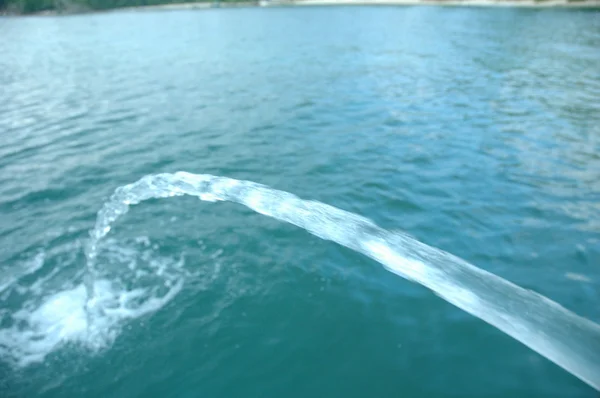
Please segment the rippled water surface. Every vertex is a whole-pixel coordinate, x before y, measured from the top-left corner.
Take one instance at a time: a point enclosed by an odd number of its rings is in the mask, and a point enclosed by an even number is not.
[[[420,7],[328,7],[112,13],[66,17],[0,18],[0,396],[5,397],[282,397],[597,397],[596,391],[529,349],[422,288],[383,270],[372,260],[231,203],[209,204],[187,196],[143,202],[118,221],[99,249],[97,288],[112,310],[104,338],[82,341],[78,303],[83,297],[84,247],[98,211],[114,189],[148,174],[181,170],[255,181],[366,216],[386,229],[399,229],[558,302],[582,316],[600,323],[600,17],[599,11],[487,9]]]

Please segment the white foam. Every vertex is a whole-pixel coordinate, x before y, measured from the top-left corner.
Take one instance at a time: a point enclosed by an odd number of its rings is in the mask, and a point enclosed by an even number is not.
[[[199,195],[199,199],[203,201],[210,202],[216,202],[220,200],[220,198],[215,195],[211,193],[205,193],[207,194],[203,194]]]
[[[0,321],[8,327],[0,329],[0,358],[17,367],[23,367],[44,361],[47,356],[63,347],[75,346],[93,353],[110,347],[127,321],[153,313],[167,305],[181,290],[187,273],[183,267],[183,259],[172,259],[158,256],[152,249],[147,249],[150,243],[148,238],[143,237],[136,240],[139,247],[118,245],[112,240],[105,242],[99,264],[106,265],[107,269],[100,273],[103,277],[94,281],[95,297],[89,303],[85,286],[81,283],[75,285],[68,279],[61,279],[60,270],[67,268],[71,264],[60,264],[47,275],[24,287],[21,293],[25,298],[19,309],[11,312],[2,312]]]

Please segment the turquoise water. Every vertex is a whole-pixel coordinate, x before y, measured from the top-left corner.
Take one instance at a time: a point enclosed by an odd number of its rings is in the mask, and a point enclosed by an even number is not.
[[[426,289],[386,271],[373,260],[232,203],[206,203],[190,196],[145,201],[120,218],[100,243],[96,265],[99,298],[109,297],[112,313],[97,322],[98,334],[81,337],[85,246],[98,212],[115,188],[150,174],[181,170],[251,180],[365,216],[387,229],[400,230],[552,299],[585,318],[600,322],[600,100],[600,19],[597,11],[359,7],[353,8],[261,9],[120,13],[54,18],[0,19],[0,300],[0,390],[5,397],[257,396],[594,397],[597,391],[491,326],[449,304]]]

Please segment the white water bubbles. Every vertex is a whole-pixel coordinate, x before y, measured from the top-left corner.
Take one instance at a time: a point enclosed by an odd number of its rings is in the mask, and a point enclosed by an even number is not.
[[[0,360],[19,368],[42,362],[51,354],[67,347],[82,349],[88,352],[97,352],[110,347],[127,322],[153,313],[166,306],[182,290],[184,281],[189,275],[182,255],[165,255],[146,236],[129,241],[121,242],[109,238],[99,245],[97,261],[99,268],[98,277],[94,281],[95,296],[89,303],[83,281],[82,263],[76,261],[74,255],[68,253],[73,247],[65,246],[62,252],[56,253],[41,251],[23,265],[15,264],[14,269],[31,269],[36,268],[33,272],[48,268],[37,277],[30,273],[15,278],[4,288],[5,301],[11,308],[0,312]],[[37,267],[26,267],[31,261]]]

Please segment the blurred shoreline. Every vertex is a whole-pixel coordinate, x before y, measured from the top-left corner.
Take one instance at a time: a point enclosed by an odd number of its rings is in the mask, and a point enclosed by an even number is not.
[[[194,3],[182,3],[124,8],[127,10],[146,10],[163,9],[167,10],[190,9],[209,8],[254,7],[299,6],[326,6],[345,5],[368,6],[373,5],[388,6],[422,5],[445,6],[487,6],[510,7],[531,7],[538,8],[557,7],[580,8],[600,8],[600,0],[584,0],[578,1],[556,0],[445,0],[265,0],[261,1],[246,2]]]
[[[600,0],[567,1],[563,0],[544,0],[540,1],[528,0],[376,0],[372,1],[366,0],[298,0],[290,2],[294,5],[304,6],[307,5],[423,5],[446,6],[488,6],[511,7],[533,7],[537,8],[556,7],[589,8],[600,7]]]
[[[26,14],[5,12],[0,12],[0,16],[49,16],[93,13],[147,11],[168,10],[184,10],[220,8],[269,7],[308,6],[428,6],[469,7],[503,7],[536,8],[600,8],[600,0],[582,0],[578,1],[558,0],[438,0],[260,0],[258,1],[242,1],[179,3],[142,6],[123,7],[100,10],[83,9],[64,11],[50,10]]]

